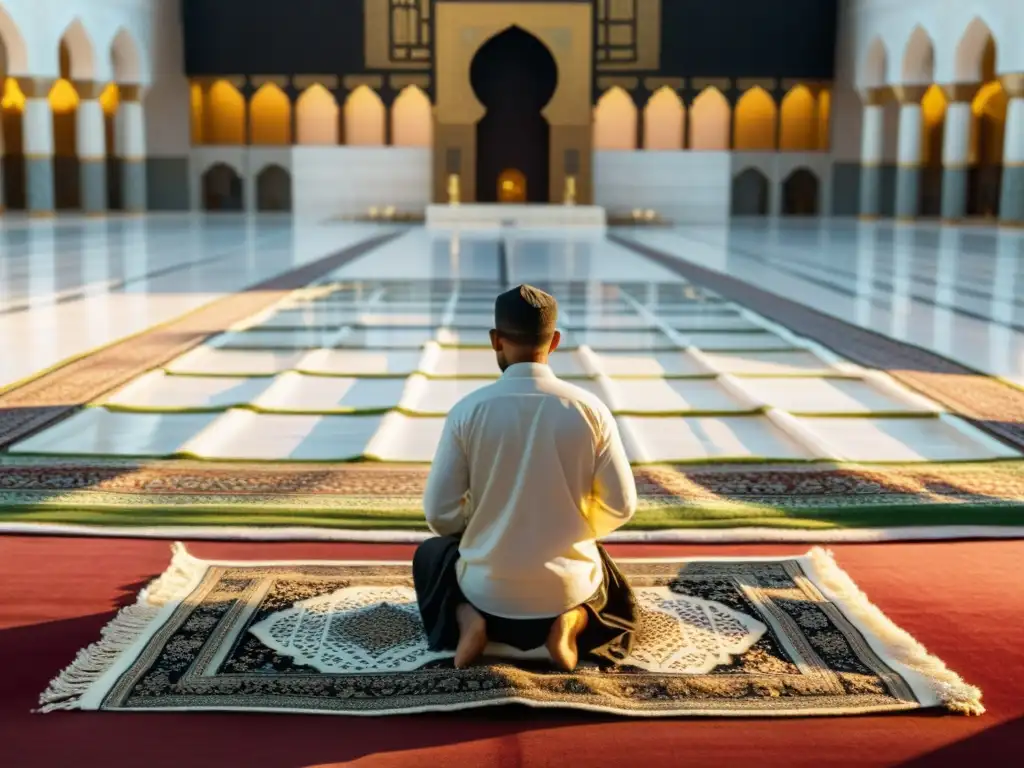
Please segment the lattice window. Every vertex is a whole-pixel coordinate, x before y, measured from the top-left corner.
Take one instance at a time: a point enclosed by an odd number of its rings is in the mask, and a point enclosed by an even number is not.
[[[596,49],[598,61],[610,63],[620,62],[624,63],[635,62],[638,56],[637,45],[637,0],[596,0],[597,10],[597,42]]]
[[[393,61],[426,61],[430,59],[430,0],[390,0],[389,32],[390,56]]]

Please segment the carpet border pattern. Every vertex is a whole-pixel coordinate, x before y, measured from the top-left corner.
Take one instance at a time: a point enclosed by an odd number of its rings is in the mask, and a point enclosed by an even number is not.
[[[429,468],[424,465],[346,464],[214,464],[193,461],[157,462],[45,460],[9,456],[0,458],[0,531],[123,530],[130,535],[159,536],[161,530],[200,529],[213,537],[222,528],[224,538],[243,538],[236,530],[248,526],[286,538],[285,530],[324,531],[329,537],[393,541],[424,533],[421,499]],[[938,537],[1024,535],[1024,461],[940,464],[885,466],[806,464],[758,465],[646,466],[633,469],[640,497],[638,515],[624,533],[650,540],[738,540],[743,536],[725,531],[762,531],[757,540],[764,540],[764,529],[813,535],[809,540],[846,540],[840,530],[936,526]],[[709,536],[696,533],[700,528],[716,533]]]
[[[536,707],[560,707],[627,716],[778,716],[845,715],[937,707],[961,714],[982,715],[981,691],[968,684],[874,606],[826,550],[818,549],[797,557],[699,558],[623,561],[643,583],[713,570],[720,579],[732,573],[740,590],[779,589],[782,601],[797,599],[783,586],[794,581],[806,584],[802,593],[841,630],[872,673],[887,681],[882,689],[836,686],[837,680],[804,700],[776,698],[782,693],[758,690],[750,700],[733,701],[729,694],[714,694],[688,675],[624,678],[584,672],[541,678],[505,665],[507,679],[532,678],[534,684],[506,684],[490,693],[472,682],[473,670],[437,669],[427,675],[436,678],[420,698],[403,695],[391,705],[386,690],[405,678],[360,671],[347,687],[368,685],[386,698],[375,704],[376,692],[366,701],[331,698],[336,704],[324,708],[303,678],[269,688],[291,696],[287,707],[268,693],[249,698],[245,678],[234,675],[227,657],[220,661],[222,643],[237,643],[222,624],[230,616],[254,615],[233,597],[246,587],[245,571],[272,577],[267,587],[254,587],[261,595],[286,568],[327,585],[331,566],[372,579],[381,568],[409,565],[390,562],[224,562],[195,559],[180,543],[174,545],[171,566],[103,629],[99,641],[81,651],[40,696],[40,712],[63,710],[170,711],[189,709],[281,711],[357,715],[389,715],[474,708],[513,703]],[[150,667],[164,653],[179,666],[192,655],[210,671],[228,662],[226,696],[219,699],[188,693],[188,682],[176,704],[173,680],[161,666]],[[797,674],[816,677],[834,672],[825,655]],[[206,595],[217,600],[223,621],[203,614]],[[212,647],[197,634],[187,641],[178,637],[176,626],[208,633]],[[795,643],[802,635],[791,619],[780,619]],[[278,611],[302,596],[287,587]],[[151,681],[138,690],[148,700],[136,702],[134,691],[151,669]],[[776,573],[760,586],[759,572]],[[422,677],[426,669],[402,674]],[[448,691],[466,691],[468,695],[450,695]]]

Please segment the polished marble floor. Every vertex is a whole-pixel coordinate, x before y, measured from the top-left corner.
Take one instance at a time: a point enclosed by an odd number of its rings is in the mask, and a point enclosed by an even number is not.
[[[1024,231],[988,227],[949,227],[860,222],[811,220],[804,222],[739,221],[728,227],[633,231],[629,237],[706,267],[722,271],[866,328],[930,350],[984,372],[1024,385]]]
[[[633,462],[782,460],[947,461],[1008,457],[1016,454],[880,373],[861,369],[788,330],[701,288],[601,237],[545,232],[435,236],[421,228],[408,228],[396,239],[288,296],[283,302],[140,378],[108,398],[11,448],[19,454],[243,460],[331,460],[430,461],[444,415],[455,401],[498,375],[492,353],[486,346],[493,296],[505,283],[534,282],[560,297],[565,344],[552,361],[557,371],[593,392],[615,412]],[[47,365],[352,244],[377,230],[369,225],[298,224],[285,220],[151,218],[142,220],[5,226],[0,321],[7,381]],[[756,257],[762,286],[772,273],[803,291],[822,290],[829,263],[809,257],[811,237],[826,241],[845,226],[775,228],[769,234],[744,224],[732,229],[634,233],[638,238],[706,264],[743,272]],[[937,281],[918,258],[908,292]],[[848,244],[836,252],[835,274],[849,273]],[[964,321],[997,323],[973,311]],[[878,276],[892,273],[874,256]],[[971,290],[985,290],[980,277]]]

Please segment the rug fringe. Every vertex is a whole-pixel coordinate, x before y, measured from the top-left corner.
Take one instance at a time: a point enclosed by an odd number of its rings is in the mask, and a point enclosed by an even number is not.
[[[908,633],[892,622],[866,595],[837,563],[831,551],[817,546],[809,552],[819,582],[842,601],[842,610],[877,636],[886,646],[886,654],[925,678],[937,697],[949,711],[965,715],[980,715],[985,712],[980,689],[967,683]]]
[[[122,655],[140,640],[145,639],[157,628],[152,623],[167,603],[181,599],[188,594],[206,571],[207,563],[192,556],[179,541],[172,544],[172,560],[166,571],[140,592],[135,603],[124,608],[101,630],[101,639],[79,652],[76,657],[49,685],[46,691],[40,696],[38,712],[43,713],[81,708],[82,697],[108,672]]]

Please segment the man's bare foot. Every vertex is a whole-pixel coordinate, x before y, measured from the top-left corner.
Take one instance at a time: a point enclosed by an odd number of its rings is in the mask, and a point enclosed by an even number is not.
[[[588,615],[586,609],[581,606],[563,614],[556,619],[549,632],[546,647],[556,666],[566,671],[573,671],[577,666],[579,655],[577,643],[578,636],[586,628],[588,621]]]
[[[459,639],[454,660],[454,666],[459,669],[469,667],[481,656],[488,642],[485,619],[470,603],[461,603],[457,609],[456,616],[459,629]]]

